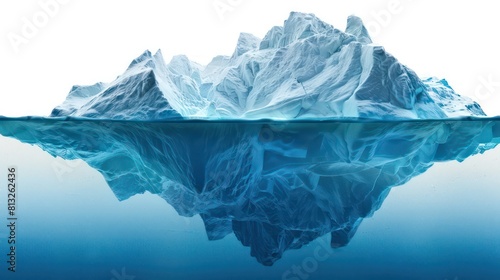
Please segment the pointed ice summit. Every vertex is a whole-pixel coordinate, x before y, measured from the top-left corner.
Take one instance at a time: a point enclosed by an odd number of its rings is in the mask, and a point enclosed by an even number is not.
[[[233,54],[229,56],[217,56],[206,67],[193,62],[184,56],[176,56],[166,65],[159,51],[154,55],[147,51],[133,61],[126,71],[114,81],[108,84],[100,83],[90,86],[75,86],[64,102],[52,111],[51,117],[67,116],[109,119],[146,120],[201,118],[208,119],[321,119],[344,118],[405,119],[436,119],[465,116],[485,116],[480,106],[468,98],[459,95],[443,80],[433,78],[422,80],[416,74],[379,46],[373,45],[367,30],[359,17],[349,16],[346,31],[342,32],[311,14],[292,12],[282,26],[273,27],[262,40],[250,34],[242,33]]]

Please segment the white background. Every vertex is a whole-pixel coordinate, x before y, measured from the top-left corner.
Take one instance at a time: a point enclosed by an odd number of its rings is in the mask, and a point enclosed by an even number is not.
[[[0,6],[0,115],[9,116],[36,115],[47,116],[56,105],[62,102],[73,85],[93,84],[100,81],[109,82],[122,73],[133,59],[147,49],[154,51],[161,48],[167,62],[175,54],[185,54],[192,60],[206,65],[216,54],[231,55],[240,32],[248,32],[262,38],[273,25],[281,25],[291,11],[309,12],[340,29],[344,30],[348,14],[360,15],[368,27],[376,44],[383,46],[405,64],[417,72],[420,77],[435,76],[447,79],[460,94],[469,96],[480,103],[488,115],[500,115],[500,75],[497,37],[500,24],[496,2],[484,0],[469,1],[391,0],[318,1],[308,0],[199,0],[165,1],[143,0],[139,1],[55,0],[1,0]],[[43,3],[52,3],[49,9],[43,7]]]

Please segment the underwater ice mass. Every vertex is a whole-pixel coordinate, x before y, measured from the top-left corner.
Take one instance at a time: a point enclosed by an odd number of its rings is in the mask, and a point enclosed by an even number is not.
[[[346,245],[354,235],[363,218],[371,216],[381,205],[392,187],[401,185],[427,170],[436,162],[455,160],[461,161],[472,155],[494,148],[500,141],[500,121],[484,120],[373,122],[198,122],[143,122],[60,120],[0,121],[0,134],[38,146],[52,155],[68,159],[82,159],[90,166],[101,173],[118,199],[125,200],[137,194],[148,192],[158,195],[171,205],[182,216],[200,215],[204,222],[208,238],[215,241],[233,233],[243,245],[251,248],[251,255],[264,265],[273,265],[288,249],[296,249],[326,234],[331,234],[331,244],[334,248]]]
[[[293,12],[282,27],[273,27],[262,40],[248,34],[241,34],[234,54],[230,57],[218,56],[206,68],[190,61],[184,56],[175,56],[169,64],[165,64],[160,52],[153,55],[148,51],[133,61],[125,73],[109,84],[101,83],[90,86],[75,86],[62,104],[53,110],[51,117],[72,117],[48,119],[6,119],[0,123],[0,134],[37,146],[51,154],[68,160],[81,159],[101,173],[118,199],[123,200],[145,192],[156,194],[171,204],[181,216],[201,215],[209,240],[217,240],[233,233],[243,245],[251,248],[251,255],[264,265],[271,265],[280,259],[287,250],[299,248],[326,234],[330,234],[332,248],[347,246],[363,219],[372,215],[381,205],[392,187],[402,185],[430,168],[434,163],[453,160],[463,161],[469,156],[495,148],[500,141],[500,122],[484,118],[456,118],[485,115],[478,104],[455,93],[445,80],[431,78],[423,80],[380,47],[373,44],[359,17],[349,17],[346,32],[339,31],[312,15]]]

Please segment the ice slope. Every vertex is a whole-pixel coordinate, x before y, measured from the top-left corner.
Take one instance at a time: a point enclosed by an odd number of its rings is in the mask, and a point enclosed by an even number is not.
[[[500,121],[485,120],[475,121],[347,122],[264,123],[260,122],[136,122],[63,120],[0,120],[0,134],[40,147],[52,155],[68,159],[81,159],[101,173],[118,199],[123,201],[134,195],[146,192],[156,194],[173,206],[180,215],[187,216],[200,215],[204,222],[208,238],[215,241],[233,233],[243,245],[251,248],[251,255],[264,265],[271,265],[282,257],[285,251],[299,248],[325,234],[331,235],[331,246],[335,248],[345,246],[354,235],[362,220],[372,215],[382,204],[391,187],[401,185],[430,168],[434,162],[454,160],[461,161],[472,155],[494,148],[500,141]],[[55,174],[62,176],[67,170],[54,165]]]
[[[105,119],[122,119],[143,120],[203,118],[208,119],[277,119],[332,118],[419,119],[438,119],[471,115],[478,116],[484,115],[479,105],[468,98],[458,95],[446,82],[434,78],[423,80],[380,46],[373,45],[367,30],[360,19],[354,16],[348,18],[346,31],[342,32],[311,14],[292,12],[282,26],[272,27],[262,40],[250,34],[242,33],[232,56],[218,56],[206,66],[197,65],[184,56],[176,56],[166,65],[159,51],[154,55],[147,51],[132,62],[125,73],[109,84],[99,84],[88,87],[74,87],[64,102],[53,110],[51,116],[74,116]]]
[[[167,66],[159,50],[154,56],[148,50],[132,62],[123,75],[119,76],[116,80],[109,84],[100,83],[92,86],[74,86],[64,103],[54,109],[50,115],[54,117],[63,116],[77,116],[90,118],[147,120],[180,118],[184,116],[192,116],[201,112],[203,108],[208,106],[208,102],[201,97],[197,87],[201,80],[199,73],[199,66],[191,62],[184,56],[175,56]]]

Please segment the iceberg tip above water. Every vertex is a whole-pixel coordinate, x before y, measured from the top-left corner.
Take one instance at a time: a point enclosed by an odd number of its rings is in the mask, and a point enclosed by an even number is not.
[[[238,119],[242,120],[263,119],[289,120],[300,119],[365,118],[390,120],[397,119],[438,119],[469,116],[485,116],[479,104],[455,92],[446,81],[435,78],[423,79],[379,46],[374,45],[361,19],[355,16],[348,17],[346,32],[340,31],[311,14],[292,12],[283,25],[271,28],[262,40],[249,33],[241,33],[234,52],[231,56],[217,56],[206,66],[199,65],[182,55],[176,56],[167,64],[160,51],[154,54],[147,50],[134,60],[123,74],[110,83],[99,83],[89,86],[74,86],[64,102],[52,110],[51,117],[69,116],[102,119],[134,120],[193,119]]]

